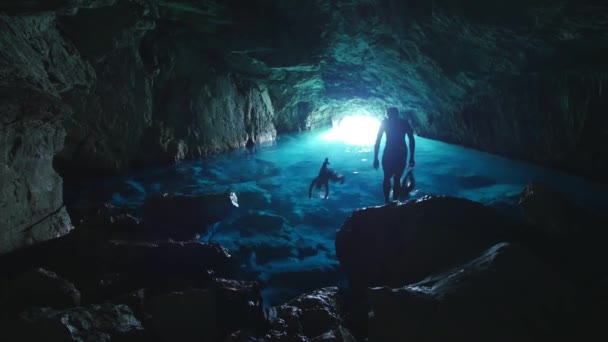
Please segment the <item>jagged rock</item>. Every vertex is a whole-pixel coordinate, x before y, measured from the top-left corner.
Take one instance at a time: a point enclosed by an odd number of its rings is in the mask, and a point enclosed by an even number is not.
[[[61,17],[60,23],[62,31],[78,48],[83,55],[93,66],[96,76],[95,89],[73,92],[65,100],[73,107],[73,114],[66,123],[66,136],[65,147],[56,158],[56,165],[61,175],[77,178],[100,174],[104,175],[127,169],[131,166],[139,150],[139,144],[147,128],[151,126],[153,72],[145,67],[139,52],[140,42],[145,33],[154,28],[154,11],[149,8],[150,3],[138,1],[120,1],[110,6],[95,6],[91,9],[81,9],[74,15]]]
[[[475,202],[451,197],[425,197],[419,200],[407,202],[403,204],[367,208],[355,211],[345,222],[336,236],[336,254],[351,286],[355,292],[364,290],[367,286],[380,286],[384,285],[396,287],[420,280],[429,275],[448,269],[468,260],[487,248],[501,241],[510,241],[516,237],[517,223],[493,210]]]
[[[227,251],[219,245],[196,242],[134,243],[122,241],[113,241],[102,245],[96,250],[80,251],[80,256],[96,264],[99,269],[125,274],[126,278],[118,283],[120,291],[114,289],[113,292],[126,292],[144,287],[162,289],[180,289],[205,284],[210,280],[212,275],[224,277],[234,276],[236,269],[235,265]]]
[[[466,341],[532,341],[560,339],[570,336],[572,323],[577,318],[573,303],[574,289],[546,265],[522,246],[501,243],[489,249],[479,257],[466,264],[439,275],[432,276],[420,282],[396,289],[385,287],[370,289],[368,293],[371,307],[370,330],[369,341],[404,341],[409,340],[442,341],[450,339]]]
[[[7,275],[16,274],[32,267],[42,267],[53,270],[70,279],[82,293],[83,301],[97,303],[143,288],[148,288],[157,291],[179,290],[191,287],[206,286],[213,276],[232,277],[236,272],[236,265],[226,250],[219,245],[197,242],[162,242],[158,243],[108,240],[107,234],[102,231],[76,229],[67,236],[33,246],[18,252],[9,254],[0,259],[0,266]]]
[[[522,191],[519,204],[524,217],[530,224],[528,228],[535,238],[534,249],[562,271],[570,280],[588,285],[605,277],[608,273],[604,265],[605,256],[604,243],[608,237],[608,233],[605,228],[608,224],[608,220],[599,214],[576,203],[565,194],[540,183],[535,182],[527,185]]]
[[[228,192],[223,194],[199,195],[194,196],[184,195],[165,195],[157,197],[150,197],[146,198],[143,208],[143,222],[145,229],[149,231],[151,235],[179,240],[191,240],[195,238],[200,234],[204,234],[211,224],[219,222],[231,212],[234,208],[238,207],[238,200],[235,193]]]
[[[62,149],[65,132],[61,122],[72,112],[60,96],[77,88],[87,89],[91,85],[93,78],[90,66],[82,60],[74,45],[64,39],[56,28],[56,19],[52,12],[38,15],[11,17],[0,15],[0,111],[1,115],[0,130],[0,190],[0,219],[4,227],[0,232],[0,254],[8,252],[33,243],[50,239],[67,233],[72,227],[68,216],[62,204],[62,181],[53,169],[53,156]]]
[[[31,308],[22,313],[19,320],[8,323],[3,330],[3,335],[15,341],[39,341],[43,340],[54,341],[101,341],[105,342],[114,341],[145,341],[149,340],[139,320],[133,316],[131,309],[124,305],[103,304],[80,307],[60,311],[47,308]]]
[[[150,299],[146,304],[147,312],[151,315],[150,330],[162,341],[223,341],[226,336],[238,330],[257,331],[263,331],[265,328],[263,307],[259,289],[255,283],[250,283],[227,280],[218,280],[215,286],[205,289],[196,289],[159,295]]]
[[[264,338],[268,341],[306,341],[310,339],[316,341],[357,341],[345,326],[345,314],[342,307],[342,301],[338,288],[334,287],[328,287],[304,294],[282,305],[270,308],[269,317],[271,328]]]
[[[80,293],[71,282],[58,276],[54,273],[45,269],[37,268],[26,272],[11,280],[4,290],[3,294],[0,298],[0,306],[3,311],[15,313],[31,306],[50,307],[56,309],[64,309],[80,305],[81,297]]]
[[[558,239],[571,238],[585,234],[594,233],[604,228],[608,224],[607,220],[577,204],[568,198],[565,194],[540,183],[535,182],[527,185],[522,191],[520,198],[519,205],[522,210],[524,218],[535,227],[540,230],[543,235],[550,239]]]

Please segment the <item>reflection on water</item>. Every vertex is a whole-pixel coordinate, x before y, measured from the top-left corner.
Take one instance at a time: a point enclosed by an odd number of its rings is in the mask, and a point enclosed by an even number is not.
[[[243,149],[197,161],[184,162],[168,167],[151,169],[131,175],[65,187],[66,201],[91,202],[109,201],[116,205],[129,207],[137,215],[146,195],[162,193],[198,194],[223,192],[229,189],[238,193],[240,208],[218,225],[207,238],[225,245],[241,262],[244,277],[261,280],[269,284],[264,293],[271,304],[285,300],[298,292],[338,283],[342,280],[335,257],[334,238],[337,230],[354,209],[383,204],[382,184],[382,171],[373,169],[373,147],[348,145],[341,142],[324,140],[319,137],[326,131],[314,131],[296,135],[281,136],[275,143],[257,147],[253,150]],[[579,178],[525,163],[494,156],[476,151],[416,137],[416,188],[412,196],[417,197],[429,194],[441,194],[462,197],[504,209],[515,214],[517,198],[524,185],[533,180],[540,180],[565,192],[574,200],[605,211],[608,207],[603,195],[608,190],[608,186],[591,183]],[[330,197],[324,201],[324,191],[315,189],[312,198],[308,199],[308,187],[326,157],[330,159],[331,167],[347,177],[344,184],[330,183]]]

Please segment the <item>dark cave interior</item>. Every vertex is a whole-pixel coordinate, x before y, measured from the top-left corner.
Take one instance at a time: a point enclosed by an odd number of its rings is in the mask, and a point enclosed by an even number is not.
[[[306,291],[279,305],[262,303],[263,282],[240,278],[237,251],[196,238],[222,223],[257,235],[256,229],[285,238],[280,215],[261,215],[229,221],[228,214],[264,200],[259,193],[206,192],[145,197],[143,218],[106,201],[78,207],[64,197],[64,188],[158,168],[173,168],[329,127],[356,111],[382,120],[388,107],[396,107],[418,138],[451,144],[561,172],[604,188],[608,180],[608,10],[604,1],[358,0],[64,0],[38,1],[0,0],[0,8],[0,182],[0,341],[405,341],[486,340],[525,341],[603,336],[608,282],[603,243],[608,235],[606,213],[585,205],[551,185],[532,181],[517,192],[516,217],[474,200],[439,194],[384,205],[355,207],[337,227],[333,246],[323,247],[347,281],[343,284]],[[332,277],[334,272],[291,272],[292,283]],[[275,172],[272,165],[258,161],[243,172]],[[305,240],[297,253],[318,253]],[[266,254],[287,253],[277,248]]]

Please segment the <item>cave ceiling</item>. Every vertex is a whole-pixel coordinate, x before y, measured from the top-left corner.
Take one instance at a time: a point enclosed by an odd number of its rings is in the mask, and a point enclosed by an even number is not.
[[[213,64],[269,90],[278,115],[303,111],[337,117],[361,105],[380,117],[388,104],[417,113],[411,118],[418,134],[502,154],[538,160],[545,151],[529,152],[525,149],[548,117],[566,117],[566,121],[584,120],[572,126],[568,123],[550,130],[575,130],[582,135],[593,135],[595,140],[608,135],[607,121],[596,111],[607,102],[602,94],[608,67],[608,8],[603,1],[580,1],[514,0],[508,1],[450,0],[345,0],[341,1],[301,0],[274,1],[200,0],[78,0],[22,1],[3,1],[4,12],[10,14],[50,11],[58,13],[61,31],[72,39],[83,55],[92,60],[102,60],[107,51],[134,37],[144,42],[164,39],[196,52],[198,57],[188,62]],[[574,152],[584,149],[607,165],[605,154],[595,156],[601,150],[577,135],[567,148]],[[509,135],[525,126],[527,112],[534,116],[530,132],[524,134],[519,145],[502,148]],[[294,130],[280,121],[275,122],[278,132]],[[144,61],[157,57],[141,56]],[[139,33],[124,36],[126,31]],[[503,122],[496,126],[491,120]]]

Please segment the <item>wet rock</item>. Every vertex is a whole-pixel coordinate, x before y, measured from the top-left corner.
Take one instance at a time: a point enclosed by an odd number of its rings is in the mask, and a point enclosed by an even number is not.
[[[135,289],[143,287],[151,287],[163,289],[180,288],[206,283],[210,279],[210,275],[223,276],[234,276],[236,269],[231,257],[225,249],[218,245],[198,242],[171,242],[154,244],[148,243],[134,243],[114,241],[105,245],[93,255],[89,255],[93,262],[105,269],[128,274],[128,284]]]
[[[338,288],[334,287],[328,287],[302,295],[280,306],[272,307],[269,311],[269,319],[272,327],[266,335],[266,341],[305,341],[309,339],[316,341],[357,341],[345,326],[344,313],[342,307],[342,301]]]
[[[267,234],[271,234],[275,235],[281,232],[284,222],[284,218],[276,215],[258,214],[251,213],[241,216],[234,224],[241,228],[239,230],[242,235],[246,237]]]
[[[259,292],[259,288],[253,283],[240,282],[228,280],[217,280],[214,286],[206,289],[195,289],[182,292],[176,292],[158,295],[150,299],[146,304],[146,310],[151,315],[150,330],[162,341],[223,341],[225,337],[236,331],[241,330],[259,332],[265,329],[263,306]]]
[[[608,274],[603,261],[606,257],[604,250],[604,242],[608,237],[608,233],[605,228],[608,224],[607,219],[569,199],[565,194],[540,183],[530,183],[522,191],[519,204],[524,218],[530,223],[529,230],[535,240],[533,244],[535,251],[557,267],[572,281],[578,282],[589,285],[607,276]]]
[[[432,276],[420,282],[396,289],[384,287],[370,289],[368,293],[371,307],[370,330],[369,339],[375,341],[403,341],[410,340],[443,341],[450,339],[473,341],[493,340],[498,341],[533,341],[559,339],[569,336],[572,321],[576,318],[573,302],[574,289],[539,259],[522,246],[502,243],[489,249],[479,257],[470,262],[439,275]]]
[[[69,208],[69,213],[72,220],[77,227],[82,229],[91,230],[95,229],[107,232],[109,237],[112,233],[116,233],[125,232],[123,233],[138,231],[140,220],[132,215],[124,208],[117,207],[107,203],[100,204],[80,205],[74,205]]]
[[[125,305],[132,309],[134,316],[143,322],[144,320],[148,318],[147,314],[145,312],[146,289],[139,289],[129,293],[123,294],[110,300],[109,303],[117,305]]]
[[[140,321],[134,317],[130,308],[124,305],[103,304],[80,307],[64,310],[55,310],[47,308],[31,308],[22,313],[19,320],[9,323],[4,330],[5,336],[12,336],[14,340],[29,341],[39,341],[43,340],[54,341],[102,341],[106,342],[113,341],[144,341],[149,340]]]
[[[215,276],[233,277],[236,272],[236,265],[226,250],[219,245],[197,242],[164,242],[158,243],[108,240],[106,232],[91,231],[76,229],[71,234],[0,258],[0,266],[8,275],[17,274],[32,267],[42,267],[53,270],[73,281],[82,293],[84,302],[101,302],[143,288],[149,288],[158,291],[177,290],[190,287],[204,286]]]
[[[487,248],[501,241],[510,241],[516,237],[519,224],[489,208],[472,201],[450,197],[425,197],[419,200],[397,205],[393,204],[356,210],[345,222],[336,236],[336,253],[351,287],[355,292],[364,290],[366,287],[386,285],[396,287],[420,280],[429,275],[451,268],[476,256]]]
[[[522,190],[519,203],[521,209],[524,217],[534,227],[540,230],[543,235],[550,239],[559,239],[570,238],[584,234],[592,233],[604,228],[608,222],[605,218],[602,218],[571,200],[565,194],[540,183],[537,182],[529,184]]]
[[[3,294],[0,298],[0,306],[2,311],[7,312],[16,313],[30,306],[50,307],[54,309],[64,309],[80,305],[81,297],[80,293],[71,282],[58,276],[54,273],[45,269],[37,268],[26,272],[18,276],[8,283]]]
[[[193,240],[200,234],[204,234],[211,224],[218,222],[227,216],[234,208],[238,207],[238,200],[235,193],[228,193],[223,194],[201,195],[192,196],[184,195],[165,195],[158,197],[147,197],[143,209],[143,223],[151,235],[161,238],[170,238],[176,240]]]

